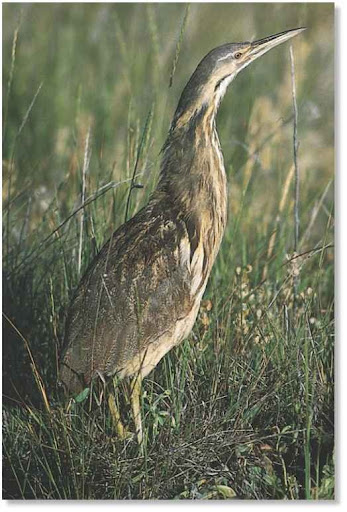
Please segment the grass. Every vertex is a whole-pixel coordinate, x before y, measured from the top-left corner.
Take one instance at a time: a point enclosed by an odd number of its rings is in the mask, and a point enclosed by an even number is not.
[[[17,499],[334,499],[334,426],[333,151],[333,6],[328,4],[218,5],[93,5],[3,5],[4,24],[3,201],[3,286],[4,308],[3,337],[3,498]],[[224,99],[217,122],[230,186],[228,227],[193,331],[187,340],[167,355],[143,383],[144,455],[140,455],[135,442],[117,440],[105,401],[100,402],[96,389],[67,403],[56,383],[58,358],[62,342],[66,307],[83,271],[111,232],[144,204],[156,181],[160,151],[181,89],[200,57],[212,47],[228,40],[259,36],[306,24],[310,29],[293,43],[297,92],[300,181],[300,230],[296,256],[294,252],[294,218],[293,117],[289,47],[282,46],[239,76]],[[118,394],[123,418],[133,428],[124,382]]]

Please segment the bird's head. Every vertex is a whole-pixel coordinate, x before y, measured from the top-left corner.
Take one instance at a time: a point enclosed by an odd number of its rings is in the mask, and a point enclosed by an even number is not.
[[[271,49],[302,32],[306,28],[298,28],[285,31],[253,42],[233,43],[225,44],[214,49],[207,54],[201,61],[194,72],[186,86],[181,96],[175,115],[176,120],[180,119],[183,123],[191,118],[195,113],[200,111],[203,107],[210,107],[215,110],[229,85],[239,72],[259,57],[263,55]]]

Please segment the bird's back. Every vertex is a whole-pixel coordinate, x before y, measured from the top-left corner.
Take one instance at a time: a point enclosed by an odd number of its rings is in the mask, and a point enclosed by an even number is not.
[[[152,201],[133,218],[117,230],[91,263],[80,283],[68,311],[65,336],[65,343],[60,372],[60,379],[71,392],[78,392],[98,373],[105,376],[118,372],[124,376],[140,372],[145,376],[169,349],[186,337],[193,325],[207,280],[207,268],[204,269],[203,254],[195,244],[193,255],[189,234],[189,221],[176,208],[167,197]]]

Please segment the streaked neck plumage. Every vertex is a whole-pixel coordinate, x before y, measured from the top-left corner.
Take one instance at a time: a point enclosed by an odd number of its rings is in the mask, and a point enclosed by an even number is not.
[[[208,240],[211,266],[217,253],[225,227],[227,210],[227,200],[226,179],[223,158],[216,128],[215,120],[219,105],[226,88],[227,84],[221,82],[210,97],[202,103],[201,98],[191,92],[190,81],[183,92],[172,122],[169,134],[164,146],[160,178],[157,190],[169,196],[179,205],[186,218],[192,223],[199,239]]]

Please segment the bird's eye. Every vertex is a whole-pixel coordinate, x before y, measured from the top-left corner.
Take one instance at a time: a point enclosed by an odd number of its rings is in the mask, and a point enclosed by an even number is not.
[[[240,59],[242,57],[242,53],[241,52],[237,52],[234,54],[234,58],[236,59]]]

